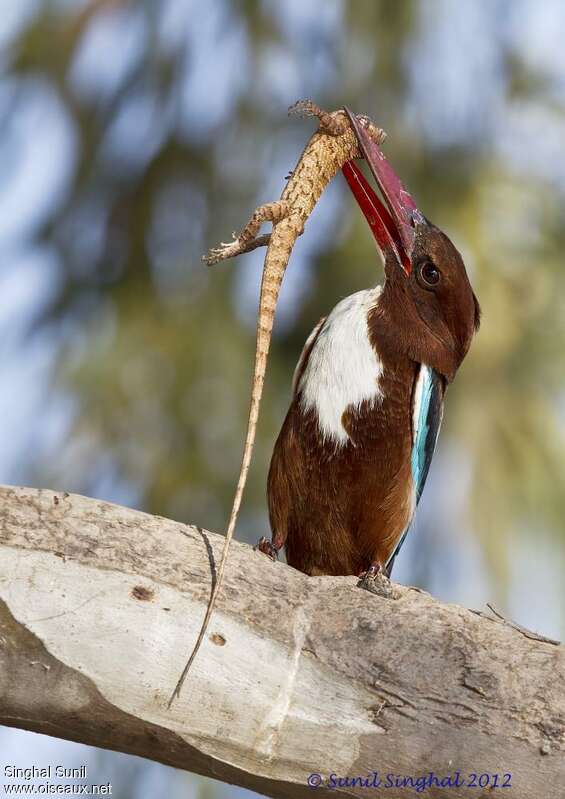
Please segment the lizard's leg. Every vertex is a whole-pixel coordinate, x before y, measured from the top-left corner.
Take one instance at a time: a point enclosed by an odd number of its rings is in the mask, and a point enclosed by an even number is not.
[[[209,266],[218,262],[253,250],[259,247],[268,245],[270,240],[271,234],[265,234],[257,237],[249,241],[244,247],[236,246],[238,238],[235,232],[233,236],[234,241],[226,243],[222,242],[218,248],[213,248],[201,259]]]
[[[301,100],[292,105],[288,110],[289,115],[309,116],[318,118],[320,125],[320,130],[325,133],[336,136],[345,133],[348,128],[349,124],[345,119],[340,119],[334,114],[325,111],[312,101],[308,100]]]
[[[298,115],[316,117],[320,123],[320,130],[330,135],[342,135],[349,127],[349,121],[344,118],[342,112],[329,113],[320,108],[317,104],[309,100],[302,100],[297,102],[288,109],[289,115],[297,114]],[[357,115],[357,118],[372,139],[378,144],[382,144],[386,137],[385,131],[375,125],[369,117],[365,115]]]
[[[208,254],[201,259],[211,266],[218,262],[269,244],[270,234],[258,236],[259,229],[264,222],[272,222],[274,226],[287,215],[288,209],[286,202],[280,200],[259,206],[239,235],[234,234],[234,241],[227,243],[221,243],[220,247],[211,249]]]
[[[358,120],[364,128],[372,140],[378,145],[382,144],[385,140],[387,136],[386,132],[375,124],[367,115],[357,115]]]

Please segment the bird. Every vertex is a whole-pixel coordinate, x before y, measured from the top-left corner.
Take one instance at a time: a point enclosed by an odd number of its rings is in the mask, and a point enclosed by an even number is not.
[[[267,480],[267,497],[272,538],[261,538],[256,548],[275,559],[284,546],[288,565],[310,575],[357,575],[360,587],[388,597],[392,567],[408,531],[426,481],[441,424],[446,391],[468,351],[480,323],[481,309],[470,283],[462,257],[447,235],[423,215],[375,141],[371,140],[353,114],[347,111],[364,157],[382,195],[384,203],[352,160],[343,166],[343,174],[372,231],[384,265],[384,283],[356,293],[338,302],[331,312],[317,323],[305,344],[294,373],[292,401],[274,447]]]

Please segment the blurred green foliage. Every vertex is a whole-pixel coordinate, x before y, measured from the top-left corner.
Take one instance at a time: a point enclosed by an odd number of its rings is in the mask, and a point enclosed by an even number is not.
[[[518,52],[494,14],[486,20],[495,60],[478,82],[461,80],[460,101],[477,110],[467,127],[452,123],[426,74],[435,59],[433,42],[424,44],[436,16],[452,13],[440,2],[316,3],[316,14],[298,13],[299,5],[249,0],[186,5],[191,11],[176,18],[173,2],[94,0],[88,3],[45,2],[36,8],[11,43],[4,68],[21,103],[33,80],[49,84],[59,97],[75,143],[68,182],[33,235],[36,244],[56,249],[60,274],[49,302],[35,321],[35,330],[56,330],[59,350],[55,389],[73,396],[73,422],[63,447],[42,465],[43,479],[66,488],[95,494],[101,473],[109,469],[118,483],[131,486],[149,511],[223,530],[231,503],[245,429],[254,344],[254,327],[249,297],[257,298],[262,254],[205,270],[200,255],[242,225],[258,202],[275,199],[313,127],[309,123],[286,119],[286,105],[305,95],[331,109],[345,105],[370,115],[389,132],[386,151],[426,214],[449,233],[463,252],[484,313],[482,329],[449,395],[442,446],[453,444],[471,471],[467,508],[461,508],[486,547],[489,563],[503,574],[512,537],[527,529],[531,535],[562,534],[565,499],[564,433],[562,419],[565,333],[564,204],[562,189],[529,164],[539,139],[521,141],[522,161],[506,157],[497,144],[516,113],[564,115],[550,78]],[[239,534],[254,539],[266,523],[264,490],[270,452],[289,399],[292,369],[311,326],[340,298],[381,278],[365,223],[339,181],[315,213],[293,258],[296,275],[283,296],[284,311],[274,339],[256,451]],[[461,44],[453,70],[465,72],[472,53]],[[114,27],[117,31],[85,66],[85,54]],[[133,55],[115,74],[106,62],[122,61],[121,46]],[[480,4],[510,11],[512,3]],[[443,489],[449,493],[452,475],[444,474]]]

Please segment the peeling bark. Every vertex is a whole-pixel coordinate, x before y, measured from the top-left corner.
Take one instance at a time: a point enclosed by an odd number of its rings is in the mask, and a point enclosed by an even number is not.
[[[103,502],[51,491],[0,487],[0,723],[138,755],[246,787],[274,797],[311,797],[307,775],[365,777],[375,771],[402,776],[511,773],[512,799],[565,796],[565,648],[531,638],[497,618],[487,618],[457,606],[438,603],[425,593],[396,585],[395,599],[383,599],[355,589],[355,578],[309,578],[238,543],[232,546],[224,585],[209,633],[179,698],[168,712],[166,704],[202,620],[211,588],[213,565],[220,554],[223,539],[206,531]],[[414,786],[392,790],[321,786],[315,795],[415,797]],[[492,796],[492,791],[465,787],[431,788],[423,794],[430,797]]]

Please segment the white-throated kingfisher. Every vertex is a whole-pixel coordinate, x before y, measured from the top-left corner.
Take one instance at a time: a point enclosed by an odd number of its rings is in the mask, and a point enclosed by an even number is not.
[[[384,285],[361,291],[340,301],[326,317],[320,320],[307,340],[295,371],[292,401],[274,449],[268,479],[268,503],[273,542],[262,539],[258,548],[274,557],[284,545],[288,564],[310,575],[359,575],[363,587],[380,593],[407,532],[424,487],[441,422],[445,391],[466,355],[480,319],[480,309],[468,279],[462,257],[447,236],[423,216],[374,141],[369,138],[353,114],[348,112],[363,154],[386,202],[386,207],[352,161],[345,165],[343,173],[371,228],[384,263]]]

